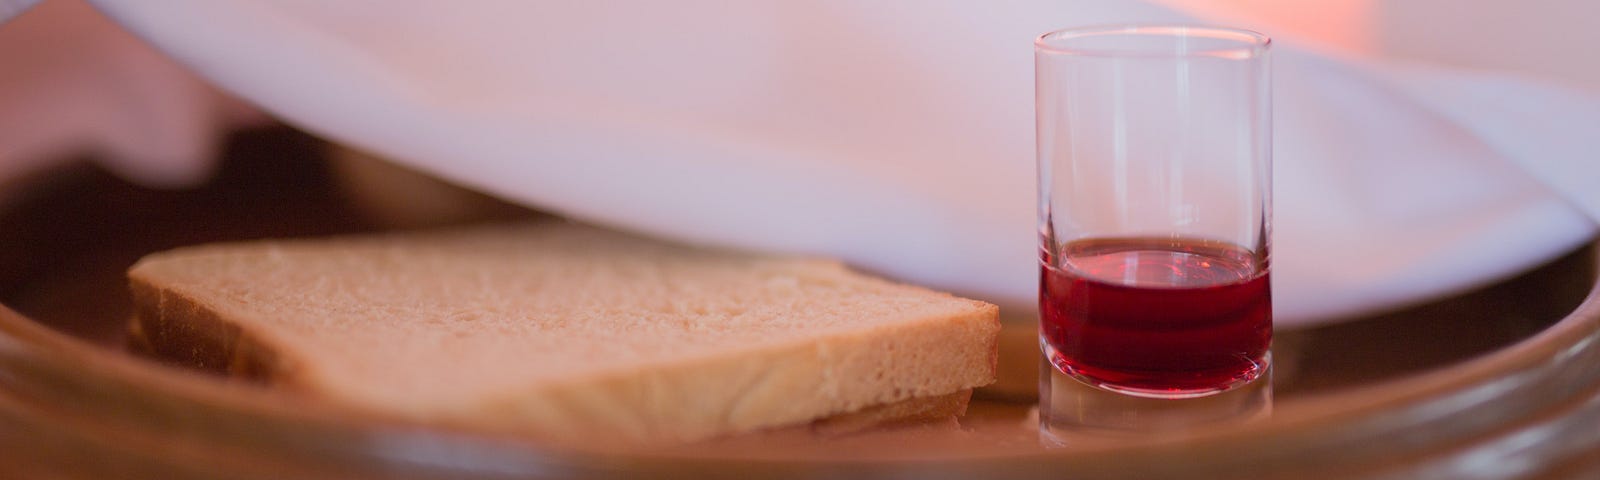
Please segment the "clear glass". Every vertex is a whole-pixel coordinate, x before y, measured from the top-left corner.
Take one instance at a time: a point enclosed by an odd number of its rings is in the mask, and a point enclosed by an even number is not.
[[[1051,378],[1070,378],[1101,391],[1147,399],[1199,398],[1235,390],[1269,374],[1271,326],[1270,278],[1271,178],[1269,38],[1250,31],[1187,26],[1115,26],[1065,30],[1045,34],[1035,42],[1040,238],[1040,343],[1047,366],[1040,393],[1071,387]],[[1048,424],[1053,412],[1041,411]]]

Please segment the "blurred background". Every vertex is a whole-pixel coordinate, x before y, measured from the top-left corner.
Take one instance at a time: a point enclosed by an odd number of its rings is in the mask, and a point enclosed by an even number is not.
[[[1533,0],[1513,2],[1486,0],[1453,1],[1449,0],[1317,0],[1302,2],[1276,2],[1269,0],[1169,0],[1170,4],[1201,12],[1274,26],[1279,36],[1300,39],[1335,51],[1471,68],[1512,72],[1569,82],[1592,89],[1600,88],[1600,57],[1593,46],[1600,40],[1600,4],[1581,0]]]
[[[92,154],[130,177],[157,185],[193,184],[204,177],[204,159],[215,154],[219,132],[273,122],[272,118],[212,87],[80,0],[46,0],[0,26],[0,178],[13,177],[51,162]],[[1264,0],[1161,0],[1166,4],[1221,23],[1245,24],[1273,32],[1276,37],[1341,55],[1373,57],[1504,72],[1600,90],[1600,4],[1584,0],[1531,0],[1516,2],[1489,0],[1314,0],[1295,2]]]

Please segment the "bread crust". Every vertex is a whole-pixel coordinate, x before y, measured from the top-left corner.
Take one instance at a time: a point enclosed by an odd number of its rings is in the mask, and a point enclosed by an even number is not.
[[[135,310],[129,325],[129,345],[133,352],[166,362],[236,378],[267,384],[293,383],[287,381],[294,378],[288,359],[278,354],[279,349],[264,344],[260,337],[239,324],[223,320],[218,314],[184,295],[157,287],[138,277],[131,277],[130,284]]]

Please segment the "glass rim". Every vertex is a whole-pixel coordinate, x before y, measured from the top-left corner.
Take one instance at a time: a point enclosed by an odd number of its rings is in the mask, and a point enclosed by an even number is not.
[[[1258,57],[1270,47],[1272,38],[1259,32],[1237,28],[1187,24],[1111,24],[1063,28],[1037,36],[1034,42],[1036,52],[1055,54],[1112,57],[1172,57],[1211,56],[1242,59]],[[1176,38],[1191,37],[1225,41],[1226,45],[1210,48],[1178,50],[1164,49],[1075,48],[1061,44],[1066,41],[1106,36],[1142,36]]]

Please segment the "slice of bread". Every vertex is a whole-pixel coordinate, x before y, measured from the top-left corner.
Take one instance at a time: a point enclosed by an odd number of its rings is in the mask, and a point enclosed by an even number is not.
[[[555,438],[600,437],[650,441],[686,441],[806,422],[856,412],[897,412],[895,405],[949,405],[970,389],[994,381],[999,326],[996,306],[868,277],[833,261],[765,256],[683,247],[559,221],[392,234],[197,246],[149,255],[128,271],[136,305],[135,331],[158,354],[258,378],[346,405],[415,420]]]

